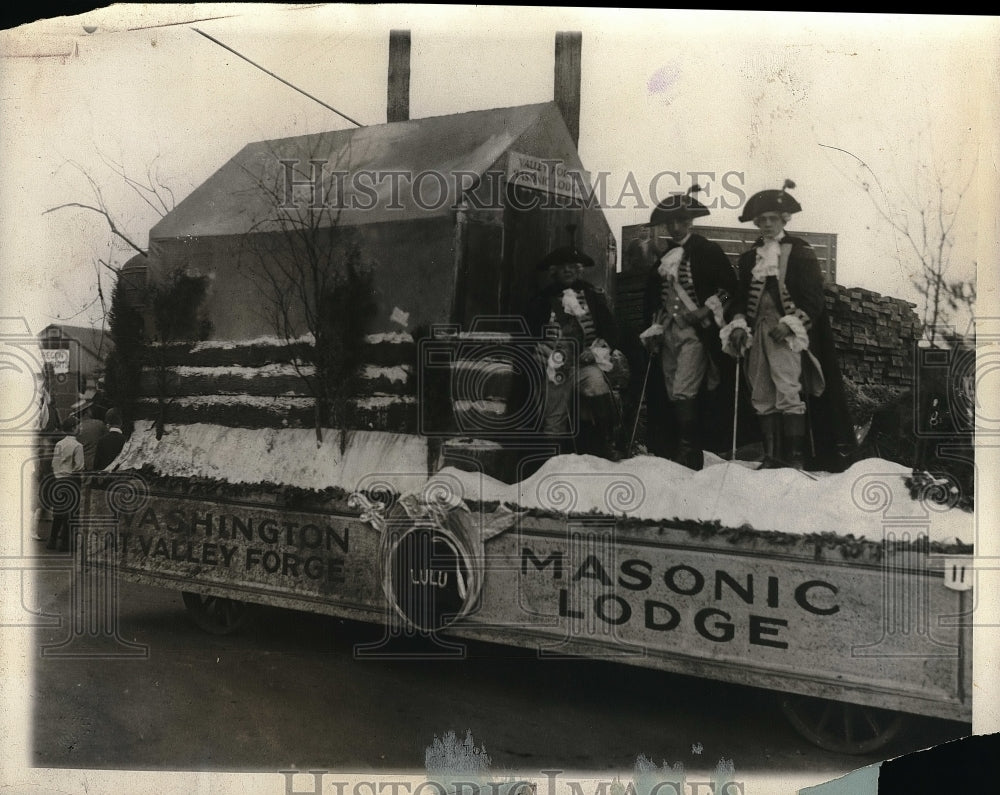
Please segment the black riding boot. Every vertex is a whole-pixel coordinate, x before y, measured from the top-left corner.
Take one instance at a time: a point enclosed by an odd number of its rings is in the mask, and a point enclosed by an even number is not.
[[[783,425],[785,464],[797,470],[803,470],[805,462],[805,414],[783,414],[782,419]]]
[[[674,460],[684,466],[694,470],[701,470],[704,465],[704,457],[700,438],[696,402],[692,399],[674,400],[673,405],[678,431],[678,443],[677,452]]]
[[[782,415],[774,414],[759,415],[759,420],[762,433],[763,447],[763,458],[760,468],[765,469],[778,468],[782,466],[780,459],[782,453],[780,443],[782,429],[780,424]]]
[[[610,461],[619,461],[622,457],[615,444],[618,414],[613,395],[609,393],[587,397],[589,411],[594,421],[594,454]]]

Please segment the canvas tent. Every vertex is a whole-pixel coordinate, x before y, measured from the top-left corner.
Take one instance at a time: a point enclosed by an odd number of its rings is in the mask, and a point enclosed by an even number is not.
[[[359,246],[362,263],[371,267],[379,310],[372,332],[410,330],[435,323],[457,323],[467,330],[478,315],[519,314],[544,277],[534,267],[546,252],[569,241],[569,235],[599,263],[586,274],[599,287],[610,288],[615,267],[614,238],[601,210],[539,174],[585,173],[573,140],[555,101],[391,123],[248,144],[169,213],[150,232],[149,277],[154,279],[179,270],[209,277],[210,287],[203,306],[212,339],[244,340],[276,333],[253,275],[265,250],[269,257],[296,256],[288,221],[307,225],[316,244],[337,247],[349,233]],[[317,162],[324,190],[333,187],[336,200],[314,202],[313,184],[317,171]]]

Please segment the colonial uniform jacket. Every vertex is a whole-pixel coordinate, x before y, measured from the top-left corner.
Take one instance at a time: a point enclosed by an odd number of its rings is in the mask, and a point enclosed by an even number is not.
[[[691,233],[684,245],[687,256],[685,260],[690,266],[685,269],[683,262],[677,278],[700,309],[711,296],[717,296],[723,305],[735,296],[737,285],[736,276],[728,258],[719,245],[695,233]],[[647,327],[653,322],[662,304],[661,296],[662,279],[655,266],[649,274],[644,295],[644,320]],[[676,248],[679,244],[671,242],[666,251]],[[717,327],[713,336],[718,338]]]
[[[727,256],[719,245],[695,233],[691,233],[684,245],[687,255],[678,272],[678,280],[698,307],[702,307],[715,295],[723,306],[732,302],[738,290],[736,274]],[[699,336],[720,375],[720,387],[699,397],[698,405],[704,445],[710,450],[728,449],[730,422],[720,422],[720,418],[731,419],[733,410],[733,387],[735,361],[722,354],[718,325],[713,321],[708,328],[698,327]],[[662,378],[651,376],[647,382],[647,447],[652,454],[668,457],[672,455],[678,439],[678,432]],[[643,299],[643,320],[646,328],[653,323],[663,305],[662,296],[663,279],[654,265],[647,278]],[[740,443],[751,442],[756,435],[755,422],[740,422]],[[741,398],[741,415],[752,417],[752,410],[744,394]],[[669,249],[679,244],[671,242]]]
[[[570,287],[575,291],[584,295],[589,312],[589,319],[592,323],[592,339],[586,341],[582,326],[563,309],[562,299],[564,288],[553,282],[533,296],[525,310],[524,317],[531,335],[536,341],[546,337],[545,329],[555,314],[555,324],[559,326],[576,341],[578,353],[582,353],[585,346],[597,338],[604,339],[612,349],[617,349],[621,341],[616,321],[608,305],[604,292],[584,280],[576,280]],[[538,383],[525,373],[515,375],[510,398],[510,405],[519,406],[536,402],[538,427],[541,427],[542,404],[538,399]],[[526,430],[524,435],[526,440],[533,437],[531,430]]]
[[[835,471],[843,461],[842,454],[855,445],[853,426],[847,406],[837,355],[825,303],[824,278],[814,251],[806,240],[786,234],[781,240],[784,283],[778,285],[781,312],[798,317],[807,332],[809,343],[808,350],[820,364],[825,385],[822,395],[812,397],[807,394],[810,427],[814,442],[817,465]],[[752,248],[742,254],[738,263],[739,289],[729,315],[745,314],[752,329],[757,304],[766,284],[753,279],[752,272],[756,264],[756,247],[764,241],[760,238]]]
[[[597,338],[603,339],[613,349],[618,349],[620,342],[617,324],[607,302],[604,292],[584,280],[577,280],[570,286],[575,292],[583,292],[593,326],[591,339],[585,339],[582,328],[577,337],[581,351]],[[555,322],[562,327],[573,326],[573,318],[566,313],[563,307],[562,298],[565,288],[553,282],[535,296],[529,305],[526,318],[532,335],[540,339],[544,334],[544,327],[555,316]]]
[[[817,320],[825,317],[824,277],[813,249],[805,240],[785,234],[780,242],[783,250],[788,246],[787,265],[784,277],[784,286],[787,292],[780,295],[782,308],[785,313],[797,316],[810,334],[810,349],[812,349],[812,327]],[[759,238],[752,248],[742,254],[738,262],[739,288],[730,315],[742,314],[747,315],[749,320],[754,316],[759,298],[763,288],[763,282],[753,282],[752,272],[756,264],[756,252],[763,239]]]

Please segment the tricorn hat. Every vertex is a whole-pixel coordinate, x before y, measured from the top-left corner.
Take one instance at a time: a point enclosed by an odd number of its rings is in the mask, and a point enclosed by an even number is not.
[[[578,263],[587,268],[593,267],[596,263],[591,257],[581,251],[574,245],[568,245],[557,248],[552,251],[541,260],[537,267],[538,270],[543,270],[568,263]]]
[[[646,226],[652,227],[664,223],[673,218],[694,218],[710,215],[709,209],[694,198],[693,194],[702,190],[697,184],[689,188],[687,192],[670,194],[667,198],[659,202],[652,212],[650,221]]]
[[[797,187],[792,180],[786,179],[781,190],[765,190],[754,194],[748,199],[738,220],[743,223],[752,221],[765,212],[796,213],[802,209],[799,203],[785,191]]]
[[[580,250],[575,244],[577,224],[567,224],[566,230],[569,243],[553,250],[539,262],[537,269],[542,270],[568,263],[578,263],[587,268],[593,267],[596,263],[592,258]]]

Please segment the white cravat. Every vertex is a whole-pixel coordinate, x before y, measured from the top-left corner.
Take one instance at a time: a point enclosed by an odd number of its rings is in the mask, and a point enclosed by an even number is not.
[[[562,298],[562,306],[564,311],[568,314],[575,317],[582,317],[589,312],[582,306],[580,302],[576,291],[571,288],[567,288],[563,291]]]
[[[770,276],[778,276],[779,272],[780,246],[779,240],[775,239],[766,239],[761,246],[757,247],[756,258],[756,263],[751,274],[755,280],[763,280]]]
[[[658,267],[658,272],[662,278],[676,280],[679,266],[684,256],[684,249],[680,246],[671,249],[660,259],[660,263]]]

